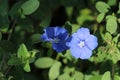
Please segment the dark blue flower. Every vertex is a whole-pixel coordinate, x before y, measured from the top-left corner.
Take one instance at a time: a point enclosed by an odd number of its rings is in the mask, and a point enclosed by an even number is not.
[[[88,28],[80,28],[76,33],[72,34],[72,38],[67,44],[70,48],[70,50],[72,54],[75,58],[87,59],[91,57],[90,56],[92,55],[92,50],[96,48],[98,44],[97,39],[94,35],[91,35]]]
[[[42,40],[44,41],[48,41],[52,43],[52,48],[58,52],[61,52],[68,49],[67,45],[66,47],[66,42],[68,38],[68,31],[65,29],[61,27],[46,27],[48,28],[44,29],[44,33],[41,37]]]

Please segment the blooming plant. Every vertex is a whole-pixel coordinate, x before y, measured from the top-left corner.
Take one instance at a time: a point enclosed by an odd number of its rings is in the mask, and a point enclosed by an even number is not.
[[[120,80],[120,4],[119,0],[0,0],[0,80]]]
[[[66,50],[69,48],[66,46],[66,42],[68,38],[68,31],[65,29],[61,27],[46,27],[48,28],[44,29],[45,33],[41,36],[41,39],[44,41],[48,41],[52,43],[52,48],[58,52],[63,52],[61,51]]]
[[[95,36],[90,34],[90,32],[88,28],[80,28],[76,33],[72,34],[72,40],[66,44],[70,47],[70,50],[72,54],[75,58],[88,59],[89,59],[92,54],[92,50],[96,48],[98,44],[97,40],[97,36],[96,38]]]

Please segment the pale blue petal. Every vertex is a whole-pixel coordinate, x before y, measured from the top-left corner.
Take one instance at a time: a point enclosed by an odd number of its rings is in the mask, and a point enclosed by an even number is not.
[[[96,48],[98,44],[97,39],[98,38],[93,35],[91,35],[89,36],[88,37],[85,41],[86,46],[90,49],[92,50]]]
[[[77,38],[77,33],[76,33],[72,34],[72,35],[69,39],[66,44],[67,46],[72,47],[77,46],[78,43],[79,45],[79,41],[80,41],[78,37]]]
[[[89,48],[85,47],[84,46],[81,50],[80,55],[80,59],[89,59],[91,57],[92,53],[92,52]]]
[[[73,46],[75,47],[70,47],[70,49],[72,56],[76,58],[76,59],[80,58],[81,52],[81,48],[77,46]]]
[[[89,29],[87,28],[81,28],[77,31],[77,35],[80,40],[85,40],[90,34]]]

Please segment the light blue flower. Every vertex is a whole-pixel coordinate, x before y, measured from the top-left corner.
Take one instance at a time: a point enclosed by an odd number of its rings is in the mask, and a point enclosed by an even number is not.
[[[72,56],[76,57],[74,58],[86,59],[90,58],[90,57],[92,54],[92,50],[93,50],[97,47],[98,43],[97,41],[97,37],[96,37],[93,35],[91,35],[88,28],[80,28],[76,33],[72,34],[71,38],[73,38],[67,43],[66,43],[70,48],[70,49]]]
[[[68,31],[65,29],[61,27],[46,27],[48,28],[44,29],[44,33],[41,37],[42,40],[44,41],[48,41],[52,43],[52,48],[58,52],[61,52],[68,49],[67,45],[66,47],[66,42],[68,38]]]

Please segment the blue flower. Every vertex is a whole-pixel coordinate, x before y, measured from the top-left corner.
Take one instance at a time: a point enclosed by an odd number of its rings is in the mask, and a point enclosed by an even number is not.
[[[52,48],[58,52],[61,52],[68,49],[67,45],[66,47],[66,42],[68,38],[68,31],[65,29],[61,27],[46,27],[48,28],[44,29],[44,33],[41,37],[42,40],[44,41],[48,41],[52,43]]]
[[[74,58],[86,59],[90,58],[90,57],[92,54],[92,50],[94,50],[97,46],[98,45],[97,38],[93,35],[91,35],[88,28],[80,28],[76,33],[72,34],[71,38],[72,38],[67,44],[70,48],[70,49],[72,56],[76,57]]]

